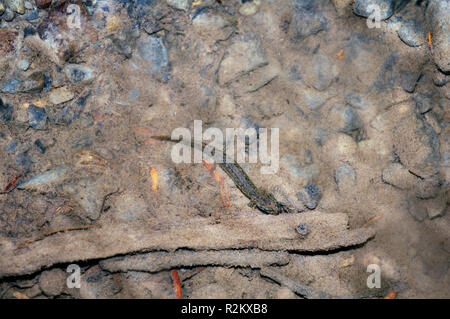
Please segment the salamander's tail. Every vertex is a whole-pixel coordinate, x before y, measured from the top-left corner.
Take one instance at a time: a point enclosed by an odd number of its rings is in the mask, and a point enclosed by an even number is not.
[[[173,139],[169,136],[152,136],[149,138],[162,141],[176,142],[180,142],[180,140],[174,139]]]

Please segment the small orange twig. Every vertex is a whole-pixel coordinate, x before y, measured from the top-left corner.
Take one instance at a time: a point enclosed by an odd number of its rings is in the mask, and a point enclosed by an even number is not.
[[[158,189],[158,174],[155,166],[151,166],[150,171],[150,173],[152,181],[152,191],[156,193]]]
[[[390,291],[386,297],[383,298],[386,299],[395,299],[396,297],[396,293],[395,291],[391,291],[391,293]]]
[[[181,299],[182,297],[182,292],[181,283],[177,270],[172,270],[171,273],[173,283],[173,287],[175,295],[175,296],[177,299]]]
[[[19,178],[23,176],[21,175],[17,175],[19,176],[14,177],[7,185],[3,191],[3,192],[0,193],[7,193],[13,190],[14,189]]]
[[[432,43],[432,39],[431,32],[428,32],[428,43],[431,55],[433,55]]]
[[[230,197],[229,193],[226,191],[225,187],[224,178],[218,174],[217,170],[213,164],[206,162],[208,161],[203,160],[203,163],[208,170],[212,172],[214,178],[219,184],[219,190],[221,197],[222,203],[224,207],[230,207],[230,200],[229,202]]]
[[[204,160],[203,161],[202,159],[203,163],[208,170],[212,170],[211,169],[213,165]]]

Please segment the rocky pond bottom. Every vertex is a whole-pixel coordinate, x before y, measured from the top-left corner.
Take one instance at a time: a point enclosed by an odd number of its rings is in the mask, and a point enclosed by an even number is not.
[[[450,184],[450,54],[449,43],[450,3],[446,0],[423,1],[391,0],[196,0],[94,0],[0,0],[0,298],[450,298],[450,217],[448,213]],[[215,165],[210,162],[176,163],[168,138],[177,127],[194,133],[196,121],[201,121],[203,132],[214,127],[223,133],[229,128],[259,131],[259,135],[247,138],[246,163]],[[263,129],[279,128],[277,170],[264,175],[268,162],[249,163],[252,142],[260,149],[264,143]],[[380,272],[380,287],[368,285],[368,277]]]

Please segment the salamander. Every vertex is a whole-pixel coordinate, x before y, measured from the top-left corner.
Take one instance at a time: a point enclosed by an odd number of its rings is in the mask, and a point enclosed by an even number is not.
[[[223,170],[234,183],[244,196],[246,196],[250,201],[249,206],[257,209],[266,214],[276,215],[282,213],[291,213],[292,209],[277,201],[273,195],[255,186],[255,185],[239,164],[234,161],[232,163],[228,163],[224,160],[223,163],[218,163],[219,167]],[[170,136],[153,136],[150,138],[162,141],[167,141],[175,143],[183,142],[180,140],[172,139]],[[193,141],[190,146],[195,149],[194,142]],[[225,152],[223,152],[224,159],[226,158]],[[206,146],[203,142],[203,148]]]

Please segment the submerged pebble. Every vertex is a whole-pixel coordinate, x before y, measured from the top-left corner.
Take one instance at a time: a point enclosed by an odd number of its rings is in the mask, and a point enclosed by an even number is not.
[[[64,68],[64,72],[69,80],[73,83],[76,84],[80,83],[81,84],[85,84],[89,83],[93,80],[94,76],[94,70],[89,67],[84,65],[74,64],[67,64]]]
[[[38,19],[39,17],[39,10],[35,9],[37,10],[32,10],[26,14],[24,16],[25,20],[29,21],[33,21]]]
[[[11,120],[12,119],[13,109],[12,105],[8,104],[9,103],[4,103],[2,99],[0,97],[0,120],[6,122]]]
[[[26,60],[20,60],[18,63],[18,68],[23,71],[24,71],[28,70],[30,63]]]
[[[166,0],[166,1],[168,5],[180,10],[187,11],[188,11],[190,3],[190,1],[188,0]]]
[[[338,75],[338,69],[336,65],[328,55],[322,54],[316,54],[306,68],[308,72],[305,76],[306,82],[314,87],[317,91],[323,91],[330,87],[333,81]]]
[[[168,70],[169,63],[169,59],[167,50],[165,46],[162,38],[158,36],[149,36],[145,35],[138,39],[136,44],[137,46],[137,56],[147,61],[151,64],[150,71],[157,72],[163,72]]]
[[[13,11],[19,14],[24,14],[25,12],[24,0],[5,0],[5,2],[6,6],[10,8]]]
[[[16,89],[17,87],[20,83],[20,81],[15,78],[9,78],[11,79],[7,79],[3,84],[0,89],[0,91],[4,93],[8,93],[12,94],[16,93]]]
[[[15,158],[16,159],[16,163],[22,167],[26,170],[29,170],[33,162],[32,158],[26,153],[28,152],[20,152],[22,153],[18,153]]]
[[[45,130],[47,127],[47,115],[45,109],[36,106],[32,104],[28,107],[28,121],[29,125],[35,129],[41,130]]]
[[[4,21],[9,22],[13,21],[15,17],[15,14],[11,9],[7,8],[6,9],[4,13],[1,17]]]
[[[380,18],[382,20],[386,20],[394,14],[396,9],[403,5],[407,1],[403,0],[357,0],[354,5],[354,13],[360,16],[364,17],[368,17],[372,15],[375,10],[375,6],[379,8]]]
[[[56,105],[72,100],[74,97],[74,93],[66,87],[61,87],[51,91],[49,94],[49,102],[55,105]]]
[[[329,115],[329,119],[333,124],[337,130],[337,131],[345,133],[349,135],[356,133],[363,128],[363,123],[357,111],[351,107],[343,105],[338,103],[332,108]]]
[[[338,184],[344,183],[350,180],[355,182],[356,178],[356,174],[354,170],[350,165],[346,164],[346,165],[341,166],[335,170],[334,178],[337,185]]]
[[[49,170],[41,174],[35,176],[23,183],[17,186],[18,189],[31,190],[37,190],[35,191],[46,189],[50,184],[55,183],[61,182],[67,176],[68,172],[68,167],[64,166],[62,166]]]
[[[67,273],[61,269],[55,268],[56,269],[47,270],[42,273],[39,278],[39,286],[42,291],[45,295],[52,296],[56,296],[61,294],[66,287]]]
[[[300,224],[296,229],[296,230],[301,236],[305,236],[307,235],[309,231],[307,225],[305,224]]]
[[[293,0],[292,2],[294,7],[292,21],[290,24],[290,27],[292,35],[291,39],[293,42],[302,41],[306,38],[319,32],[326,30],[328,25],[328,21],[320,7],[326,2],[321,1],[307,0]]]
[[[256,14],[258,11],[260,3],[260,0],[255,0],[253,1],[244,3],[239,9],[239,13],[242,15],[246,16],[250,16]]]
[[[1,89],[3,91],[9,93],[17,93],[15,92],[24,93],[37,93],[41,92],[44,87],[45,82],[45,78],[43,73],[38,71],[33,73],[29,76],[22,80],[19,80],[15,78],[11,78],[5,82]]]
[[[34,143],[34,144],[43,155],[45,153],[47,148],[44,145],[40,139],[36,139]]]
[[[316,208],[322,196],[322,192],[321,191],[317,185],[313,183],[309,183],[304,189],[303,191],[296,193],[297,197],[307,208],[312,210]]]
[[[425,31],[422,24],[421,24],[414,20],[406,22],[398,31],[398,34],[401,40],[409,46],[414,47],[416,47],[422,45],[425,39],[424,40]]]

